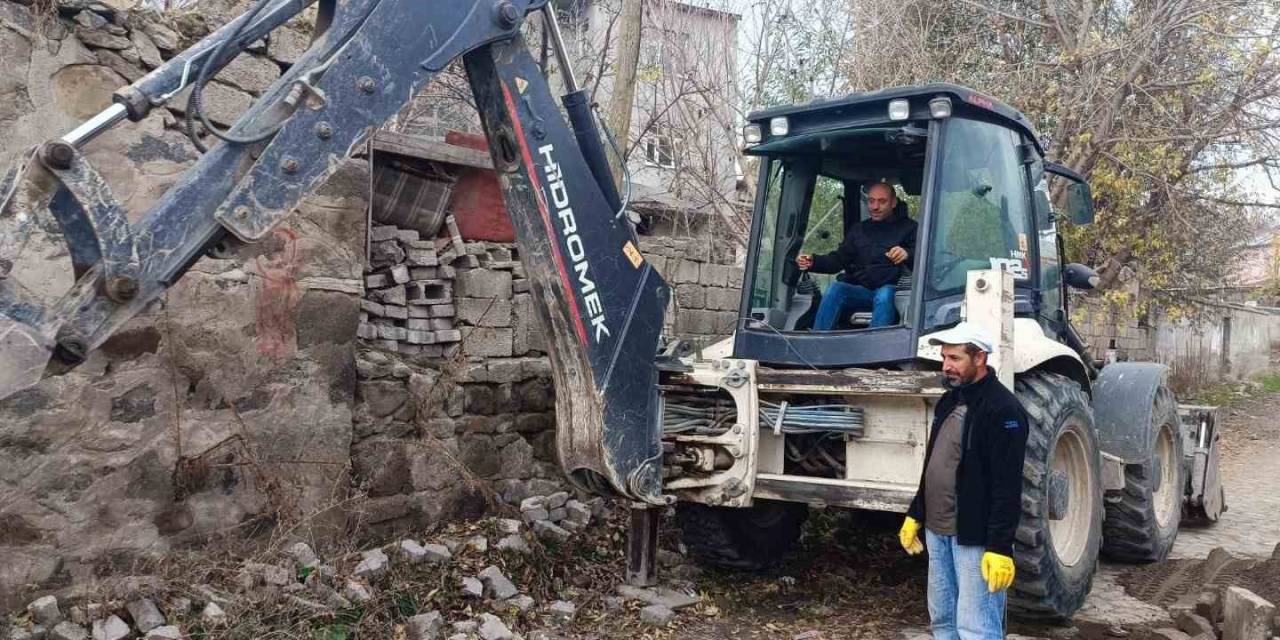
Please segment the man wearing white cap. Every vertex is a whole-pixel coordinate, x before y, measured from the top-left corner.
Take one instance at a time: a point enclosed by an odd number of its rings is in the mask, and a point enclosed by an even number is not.
[[[993,347],[987,331],[964,321],[957,326],[930,336],[930,344],[942,346],[944,382],[949,389],[938,402],[929,438],[921,481],[900,533],[900,542],[910,555],[924,550],[918,537],[922,524],[929,553],[928,606],[934,640],[992,640],[1004,638],[1005,593],[1015,579],[1012,546],[1021,511],[1021,479],[1028,428],[1026,414],[1014,394],[1000,383],[986,361]]]

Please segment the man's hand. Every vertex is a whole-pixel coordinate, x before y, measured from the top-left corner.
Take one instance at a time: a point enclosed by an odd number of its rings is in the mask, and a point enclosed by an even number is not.
[[[908,252],[900,246],[893,246],[885,255],[895,264],[900,264],[908,258]]]
[[[923,544],[918,537],[920,526],[919,522],[910,517],[906,517],[899,533],[899,540],[901,545],[909,555],[916,555],[920,553],[924,550]]]
[[[801,270],[806,271],[812,267],[813,263],[813,257],[807,254],[799,254],[796,259],[796,264]]]
[[[1015,571],[1014,561],[1011,557],[991,552],[985,552],[981,561],[981,574],[988,584],[989,592],[993,593],[1008,589],[1014,581]]]

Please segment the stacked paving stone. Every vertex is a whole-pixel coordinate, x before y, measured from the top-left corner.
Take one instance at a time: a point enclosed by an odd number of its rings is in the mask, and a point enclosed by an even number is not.
[[[362,302],[358,337],[376,342],[381,348],[407,354],[423,353],[430,356],[452,356],[462,335],[456,327],[453,288],[456,271],[452,263],[457,256],[453,249],[440,250],[437,243],[446,243],[450,240],[421,239],[417,231],[385,225],[371,227],[369,270],[364,279],[366,294]]]
[[[538,537],[548,540],[564,541],[570,538],[573,532],[581,530],[589,525],[594,514],[603,511],[603,499],[596,498],[589,504],[571,498],[568,492],[561,491],[546,496],[531,496],[523,500],[520,505],[522,519],[531,526]]]

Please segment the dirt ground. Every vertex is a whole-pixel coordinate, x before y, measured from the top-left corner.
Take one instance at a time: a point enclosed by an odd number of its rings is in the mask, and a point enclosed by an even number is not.
[[[916,640],[928,637],[925,598],[925,562],[903,556],[896,543],[897,515],[835,511],[816,515],[809,524],[801,548],[780,567],[764,575],[708,573],[697,581],[710,603],[683,617],[674,637],[830,640],[867,638]],[[1223,413],[1223,477],[1229,510],[1216,525],[1181,530],[1170,561],[1146,567],[1103,562],[1089,600],[1070,626],[1048,627],[1011,623],[1010,633],[1031,638],[1104,638],[1125,633],[1137,637],[1169,620],[1163,607],[1210,580],[1244,586],[1273,601],[1280,601],[1280,560],[1270,560],[1280,539],[1280,450],[1271,444],[1280,437],[1280,398],[1280,394],[1240,400]],[[1233,556],[1209,567],[1203,561],[1215,547],[1223,547]]]

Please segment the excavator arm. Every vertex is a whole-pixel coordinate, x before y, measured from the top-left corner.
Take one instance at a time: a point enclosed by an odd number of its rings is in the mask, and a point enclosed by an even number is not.
[[[112,196],[110,186],[78,150],[97,135],[125,119],[139,120],[192,84],[204,81],[246,48],[306,8],[307,0],[263,0],[254,8],[115,95],[112,106],[71,133],[32,149],[24,166],[0,186],[0,398],[75,365],[177,281],[202,255],[223,253],[230,244],[261,241],[377,129],[451,61],[463,58],[532,288],[534,306],[545,331],[557,392],[559,455],[568,477],[587,490],[650,504],[662,504],[655,359],[669,288],[638,251],[630,223],[624,219],[587,102],[568,71],[564,116],[520,32],[527,17],[541,11],[564,71],[568,70],[553,13],[544,0],[462,0],[437,4],[400,0],[320,0],[316,36],[307,52],[228,130],[228,140],[211,147],[136,223]],[[5,277],[39,209],[46,209],[61,227],[76,277],[75,285],[55,302],[46,305]]]

